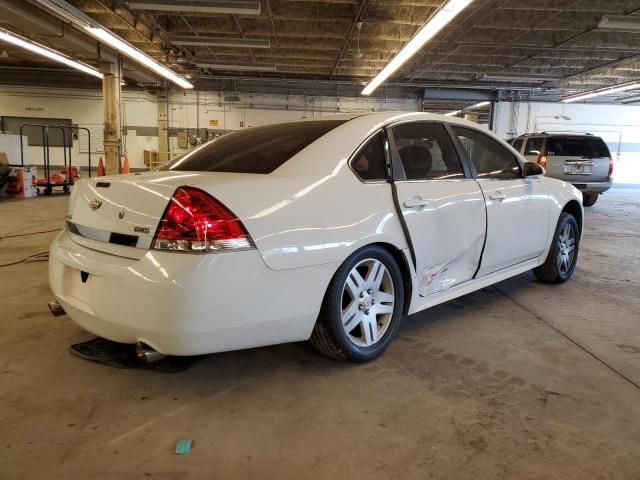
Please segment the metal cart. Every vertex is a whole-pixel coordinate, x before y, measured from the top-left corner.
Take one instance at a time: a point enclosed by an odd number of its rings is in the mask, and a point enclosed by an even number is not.
[[[52,192],[54,187],[61,187],[64,192],[68,192],[74,181],[72,162],[72,147],[71,134],[75,131],[83,130],[87,132],[88,138],[88,176],[91,177],[91,133],[88,128],[69,125],[43,124],[34,124],[26,123],[20,126],[20,137],[21,165],[24,166],[24,155],[23,132],[24,127],[38,127],[42,129],[43,147],[43,161],[45,178],[36,180],[38,187],[44,187],[44,194],[49,196]],[[50,158],[49,129],[58,129],[62,132],[64,165],[63,169],[67,173],[59,180],[52,180]]]

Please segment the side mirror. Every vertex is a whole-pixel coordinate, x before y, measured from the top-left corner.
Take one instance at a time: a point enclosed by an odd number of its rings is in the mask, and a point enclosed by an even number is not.
[[[523,170],[523,177],[527,177],[543,175],[546,173],[543,167],[536,163],[532,162],[525,162]]]

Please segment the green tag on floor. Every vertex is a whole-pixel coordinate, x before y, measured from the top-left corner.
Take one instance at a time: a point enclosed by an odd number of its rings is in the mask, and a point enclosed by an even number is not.
[[[190,453],[192,448],[193,441],[190,439],[181,439],[177,441],[175,449],[175,454],[178,455],[186,455]]]

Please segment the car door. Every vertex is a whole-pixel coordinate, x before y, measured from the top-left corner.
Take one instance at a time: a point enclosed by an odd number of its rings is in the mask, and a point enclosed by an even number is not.
[[[452,125],[461,147],[469,158],[478,182],[484,194],[487,216],[487,237],[477,278],[539,256],[545,249],[550,226],[551,197],[545,193],[541,179],[536,177],[523,178],[521,164],[514,154],[499,142],[477,129]]]
[[[485,235],[485,206],[481,190],[468,168],[459,157],[451,137],[441,122],[408,122],[394,125],[389,129],[394,171],[394,186],[397,204],[402,216],[415,260],[419,296],[425,297],[444,290],[473,278],[478,267]]]

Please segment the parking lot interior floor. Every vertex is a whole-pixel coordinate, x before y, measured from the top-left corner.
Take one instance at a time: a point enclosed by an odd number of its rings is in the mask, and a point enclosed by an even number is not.
[[[405,319],[398,337],[382,358],[364,365],[343,364],[318,355],[306,342],[212,355],[186,372],[175,374],[118,369],[82,360],[68,353],[68,345],[91,338],[66,316],[52,317],[46,303],[53,298],[48,287],[46,261],[31,261],[0,267],[0,479],[92,478],[97,479],[363,478],[372,479],[640,479],[640,189],[612,189],[586,212],[586,229],[574,278],[564,285],[543,285],[530,272]],[[10,235],[61,228],[68,196],[0,203],[0,265],[14,262],[45,251],[56,233],[6,237]],[[179,456],[173,453],[178,439],[194,439],[191,454]]]

